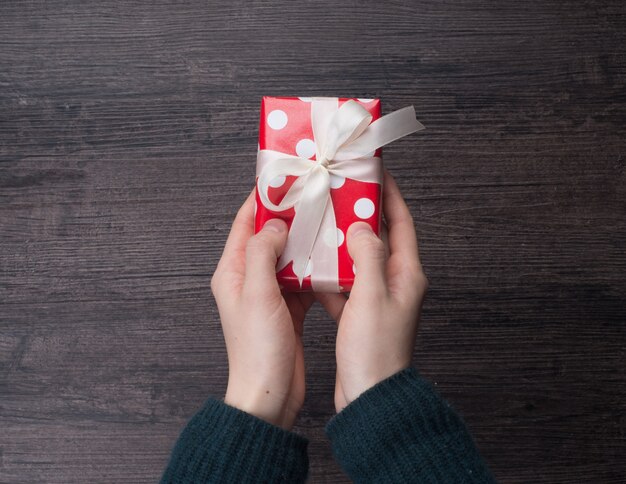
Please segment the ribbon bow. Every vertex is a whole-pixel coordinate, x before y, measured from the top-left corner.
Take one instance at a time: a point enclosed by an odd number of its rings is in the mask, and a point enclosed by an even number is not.
[[[382,159],[373,156],[375,150],[395,140],[425,128],[416,119],[415,111],[412,105],[384,116],[373,122],[371,114],[358,103],[350,99],[339,107],[338,98],[313,98],[311,109],[311,119],[316,150],[316,161],[271,150],[259,150],[257,157],[258,190],[261,201],[266,208],[273,211],[284,211],[294,206],[295,212],[285,249],[277,264],[277,272],[293,261],[293,270],[301,286],[311,259],[311,282],[314,292],[339,292],[338,273],[337,233],[335,215],[330,192],[330,174],[364,182],[382,183]],[[274,204],[268,197],[269,184],[274,178],[289,175],[298,177],[279,204]]]

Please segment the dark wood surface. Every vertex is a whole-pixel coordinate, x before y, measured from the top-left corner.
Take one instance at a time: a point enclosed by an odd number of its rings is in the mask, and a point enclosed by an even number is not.
[[[625,382],[626,232],[626,8],[623,1],[370,1],[366,2],[210,1],[133,2],[57,0],[44,2],[3,0],[0,4],[0,483],[156,482],[182,426],[209,394],[222,396],[227,378],[226,354],[209,282],[234,215],[253,183],[259,103],[262,95],[335,95],[382,98],[386,112],[413,103],[428,130],[385,149],[385,162],[403,189],[420,234],[423,263],[431,284],[416,351],[416,364],[464,416],[484,456],[501,483],[622,483],[626,477]],[[310,438],[311,482],[344,482],[322,430],[332,413],[334,323],[316,306],[306,324],[308,395],[296,430]]]

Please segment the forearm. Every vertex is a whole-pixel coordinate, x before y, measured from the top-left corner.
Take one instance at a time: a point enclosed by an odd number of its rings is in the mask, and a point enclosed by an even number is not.
[[[450,407],[414,369],[407,369],[394,375],[365,392],[332,419],[327,426],[326,430],[332,444],[335,456],[348,475],[356,482],[386,482],[490,483],[495,482],[486,465],[480,456],[463,422]]]
[[[307,440],[299,435],[282,429],[244,412],[229,406],[218,400],[210,399],[196,415],[191,419],[180,435],[160,483],[201,483],[236,482],[240,483],[273,482],[304,482],[308,473]]]

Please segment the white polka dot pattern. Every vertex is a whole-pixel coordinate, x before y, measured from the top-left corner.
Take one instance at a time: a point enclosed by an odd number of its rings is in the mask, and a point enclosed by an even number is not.
[[[286,179],[286,177],[284,176],[277,176],[269,182],[269,185],[272,187],[277,188],[281,186],[285,183]]]
[[[304,138],[297,142],[296,148],[296,152],[299,157],[303,158],[308,159],[315,155],[316,151],[316,146],[314,140]]]
[[[337,228],[337,245],[338,247],[342,245],[345,239],[345,237],[343,232],[341,229]]]
[[[287,124],[288,120],[287,114],[283,111],[278,109],[270,112],[267,118],[267,123],[269,127],[275,130],[280,130],[284,128]]]
[[[338,247],[342,245],[344,241],[345,237],[343,232],[340,228],[336,228],[336,239],[335,235],[331,229],[324,233],[323,238],[324,242],[327,246],[334,247]]]
[[[331,188],[336,189],[340,188],[344,185],[345,181],[345,177],[340,176],[332,174],[330,174],[330,184]]]
[[[354,207],[354,212],[356,216],[362,219],[368,219],[374,214],[375,210],[375,206],[372,200],[365,198],[360,198],[355,202]]]

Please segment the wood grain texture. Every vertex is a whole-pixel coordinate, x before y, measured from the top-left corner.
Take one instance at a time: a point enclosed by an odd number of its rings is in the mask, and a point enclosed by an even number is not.
[[[385,161],[403,189],[420,234],[422,260],[431,283],[416,351],[416,364],[463,415],[489,465],[502,483],[621,483],[626,475],[625,378],[626,238],[626,8],[622,0],[421,1],[309,2],[269,1],[1,1],[0,6],[0,483],[156,482],[184,423],[210,394],[223,395],[227,376],[227,362],[217,311],[208,286],[235,212],[253,184],[259,102],[262,95],[334,95],[382,98],[385,112],[413,103],[428,130],[385,149]],[[324,437],[323,426],[332,414],[334,324],[315,306],[306,324],[308,396],[297,430],[311,439],[311,482],[345,482]]]

